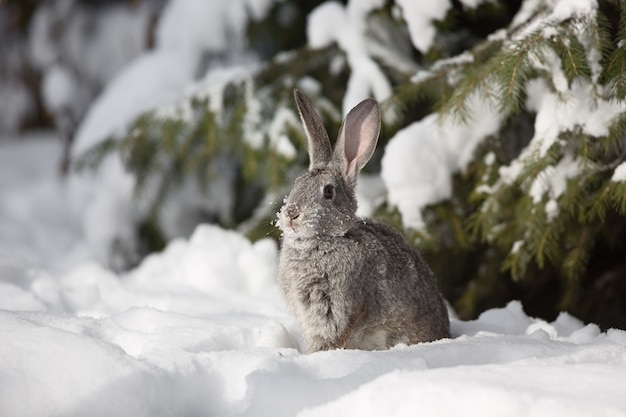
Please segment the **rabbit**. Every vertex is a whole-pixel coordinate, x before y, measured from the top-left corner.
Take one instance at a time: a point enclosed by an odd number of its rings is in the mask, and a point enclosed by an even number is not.
[[[278,228],[282,231],[278,281],[289,309],[295,317],[302,332],[306,352],[341,349],[383,350],[399,344],[415,344],[449,337],[449,320],[445,301],[438,289],[432,272],[419,251],[409,245],[399,233],[384,223],[357,217],[355,191],[357,176],[374,152],[380,131],[380,111],[376,100],[366,99],[352,109],[345,117],[333,153],[328,135],[320,118],[301,92],[295,89],[294,96],[307,137],[310,162],[308,172],[298,177],[278,214]]]

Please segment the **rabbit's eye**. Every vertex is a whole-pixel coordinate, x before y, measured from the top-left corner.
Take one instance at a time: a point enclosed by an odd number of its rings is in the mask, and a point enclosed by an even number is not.
[[[329,184],[328,184],[324,186],[323,191],[323,197],[326,199],[331,200],[334,198],[335,194],[335,188],[333,185]]]

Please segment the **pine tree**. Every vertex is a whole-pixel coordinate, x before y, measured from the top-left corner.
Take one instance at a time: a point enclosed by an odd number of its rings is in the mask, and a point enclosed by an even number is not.
[[[626,225],[626,102],[626,6],[617,1],[582,2],[532,1],[511,2],[503,0],[479,2],[477,6],[452,1],[446,15],[435,23],[436,35],[426,50],[418,50],[407,11],[390,2],[367,11],[367,30],[360,34],[369,47],[364,60],[379,72],[370,88],[382,92],[389,85],[391,93],[382,104],[385,123],[378,150],[368,170],[385,173],[386,148],[414,129],[440,130],[444,140],[467,137],[465,153],[451,154],[450,196],[424,205],[400,205],[388,194],[375,213],[406,232],[407,237],[425,249],[447,298],[465,319],[514,298],[522,299],[528,313],[551,319],[561,309],[606,326],[626,326],[626,287],[624,253]],[[82,157],[79,166],[95,166],[108,152],[119,152],[126,166],[137,175],[137,192],[151,201],[146,230],[158,231],[160,209],[173,190],[192,178],[206,191],[223,175],[220,166],[230,166],[231,212],[220,214],[216,220],[227,227],[237,227],[256,239],[270,234],[277,204],[293,178],[307,166],[304,138],[291,99],[294,86],[306,91],[334,134],[339,126],[343,102],[358,72],[351,48],[339,42],[314,49],[304,47],[269,58],[259,69],[236,75],[209,94],[196,96],[169,109],[158,109],[138,119],[125,138],[110,138]],[[409,221],[417,212],[424,226]]]

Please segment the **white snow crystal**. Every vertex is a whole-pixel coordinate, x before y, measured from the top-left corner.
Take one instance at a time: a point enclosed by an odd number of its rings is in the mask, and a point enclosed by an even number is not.
[[[220,51],[227,47],[236,49],[242,47],[244,30],[250,18],[257,19],[265,15],[275,0],[232,0],[228,1],[214,0],[205,1],[189,0],[175,0],[169,2],[164,11],[156,32],[157,44],[159,48],[180,52],[184,55],[192,55],[197,59],[199,51]]]
[[[494,152],[492,151],[491,151],[487,153],[484,158],[484,163],[488,166],[490,166],[494,164],[496,159],[496,156]]]
[[[489,42],[504,41],[506,40],[508,35],[506,29],[499,29],[492,33],[487,36],[487,39]]]
[[[452,191],[448,156],[443,142],[437,132],[436,115],[431,115],[421,121],[416,122],[397,132],[387,145],[381,167],[381,176],[388,191],[388,204],[397,207],[401,214],[404,226],[416,229],[423,229],[424,225],[421,215],[421,209],[429,204],[436,203],[450,197]]]
[[[132,195],[135,183],[135,178],[125,171],[119,158],[106,158],[102,163],[98,174],[93,177],[74,175],[68,178],[68,192],[74,215],[80,220],[84,235],[91,249],[99,253],[98,258],[100,262],[107,263],[111,243],[118,238],[127,243],[134,243],[134,222],[137,215],[133,204]]]
[[[426,53],[432,45],[436,32],[433,21],[438,20],[443,20],[451,6],[450,0],[441,0],[437,1],[421,2],[410,0],[396,0],[396,4],[401,8],[402,14],[407,24],[413,45],[423,53]]]
[[[379,175],[366,174],[360,173],[355,192],[357,200],[357,216],[362,217],[371,217],[376,208],[385,202],[387,192],[383,180]]]
[[[296,154],[296,149],[289,139],[286,130],[289,125],[297,127],[301,125],[299,119],[290,108],[283,107],[279,107],[276,112],[272,121],[268,129],[268,134],[271,146],[274,146],[278,153],[290,159],[295,158]]]
[[[491,1],[493,0],[460,0],[461,4],[462,4],[466,7],[471,8],[475,8],[479,6],[480,4]]]
[[[156,50],[144,54],[136,59],[118,74],[107,86],[101,95],[94,101],[77,131],[72,150],[73,156],[78,156],[107,137],[121,131],[133,120],[141,114],[158,107],[176,102],[181,99],[186,87],[190,81],[194,70],[185,62],[179,59],[178,55],[163,51]]]
[[[27,86],[17,79],[2,79],[0,82],[0,132],[17,132],[24,118],[34,110],[35,104],[28,90]]]
[[[42,93],[44,102],[47,108],[52,112],[60,110],[65,107],[69,107],[75,94],[74,89],[75,87],[73,77],[67,69],[58,64],[50,67],[45,73],[42,82]]]
[[[551,14],[550,18],[560,22],[571,18],[575,18],[587,16],[595,16],[595,12],[598,8],[598,4],[596,0],[560,0],[555,3],[554,9]]]
[[[307,30],[307,35],[308,43],[311,48],[323,48],[330,45],[337,40],[337,30],[345,24],[345,9],[339,2],[328,2],[323,3],[317,7],[308,15]]]
[[[539,203],[547,192],[552,199],[557,199],[566,189],[568,180],[577,176],[580,171],[580,162],[571,155],[567,153],[555,166],[551,166],[547,168],[542,172],[537,175],[530,188],[529,193],[535,204]]]
[[[618,182],[622,182],[626,181],[626,162],[622,162],[622,163],[618,165],[615,169],[611,179],[611,181]]]
[[[541,61],[534,55],[531,56],[532,65],[537,69],[545,71],[551,76],[553,86],[560,94],[567,93],[569,86],[568,81],[562,68],[562,62],[561,60],[552,49],[547,49],[543,52],[542,50]]]
[[[433,76],[433,72],[429,70],[420,70],[412,76],[410,80],[413,84],[417,84],[430,79]]]
[[[277,248],[271,240],[262,240],[253,245],[237,233],[226,231],[215,226],[202,225],[197,227],[189,241],[175,240],[162,253],[149,256],[140,267],[133,271],[129,278],[131,282],[158,285],[165,287],[186,286],[205,293],[211,293],[228,289],[244,293],[258,294],[275,285]]]
[[[546,215],[548,221],[551,221],[558,216],[559,212],[559,207],[557,202],[555,199],[551,199],[546,203],[545,207]]]

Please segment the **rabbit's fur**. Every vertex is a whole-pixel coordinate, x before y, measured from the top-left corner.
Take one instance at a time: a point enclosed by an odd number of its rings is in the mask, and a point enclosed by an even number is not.
[[[350,111],[342,125],[334,153],[322,121],[301,93],[295,90],[295,99],[307,135],[310,160],[309,171],[296,179],[294,186],[279,214],[279,226],[283,234],[278,277],[288,305],[301,327],[307,352],[340,348],[351,348],[371,350],[388,348],[400,343],[410,344],[449,337],[449,320],[444,300],[438,289],[432,272],[419,252],[407,244],[402,236],[385,224],[356,217],[355,185],[358,173],[371,157],[376,146],[380,129],[380,113],[377,102],[368,98]]]

